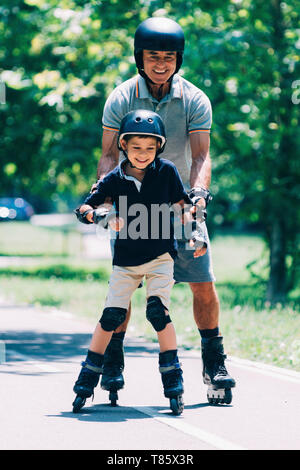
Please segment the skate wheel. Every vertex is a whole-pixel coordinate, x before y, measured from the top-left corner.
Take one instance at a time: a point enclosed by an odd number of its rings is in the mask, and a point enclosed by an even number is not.
[[[219,405],[217,404],[221,403],[221,399],[217,397],[212,397],[208,395],[210,394],[207,394],[207,397],[209,404],[214,405]]]
[[[230,388],[226,389],[222,389],[210,388],[208,390],[207,397],[209,404],[213,405],[224,404],[230,404],[232,400],[232,393]]]
[[[177,396],[179,397],[170,398],[170,407],[174,415],[179,415],[183,412],[184,406],[182,396]]]
[[[115,407],[116,406],[117,406],[118,395],[117,392],[110,391],[109,395],[109,399],[111,403],[111,406]]]
[[[230,404],[232,400],[232,393],[231,389],[225,389],[225,395],[223,401],[223,403],[228,404]]]
[[[72,405],[73,407],[73,413],[78,413],[82,407],[83,407],[86,401],[86,399],[82,397],[78,396],[77,396],[74,401]]]

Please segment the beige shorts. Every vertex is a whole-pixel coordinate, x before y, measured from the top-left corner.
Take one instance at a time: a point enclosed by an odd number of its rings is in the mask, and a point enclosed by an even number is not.
[[[132,295],[145,276],[146,282],[146,294],[147,298],[151,296],[158,296],[161,300],[164,306],[169,309],[171,290],[174,284],[173,275],[173,270],[174,262],[169,253],[164,253],[153,260],[142,265],[121,267],[122,266],[114,266],[109,282],[109,289],[104,308],[109,307],[118,307],[128,309]]]

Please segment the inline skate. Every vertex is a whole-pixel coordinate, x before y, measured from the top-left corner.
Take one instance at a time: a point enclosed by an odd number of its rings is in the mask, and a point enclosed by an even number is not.
[[[111,403],[111,406],[116,406],[118,398],[118,391],[124,387],[124,378],[122,373],[124,369],[124,361],[123,342],[124,334],[120,333],[113,334],[113,335],[104,355],[103,371],[100,385],[103,390],[109,391],[109,399]]]
[[[169,350],[159,354],[159,370],[161,374],[162,381],[164,390],[164,396],[170,400],[170,408],[174,415],[179,415],[183,412],[184,406],[182,395],[184,391],[183,385],[183,381],[181,365],[178,360],[177,354],[177,350]]]
[[[100,375],[103,371],[102,367],[97,366],[87,359],[82,364],[82,368],[73,388],[73,390],[77,395],[72,405],[74,413],[78,413],[84,405],[86,401],[86,399],[90,397],[94,398],[94,389],[98,384]]]
[[[203,368],[202,375],[204,384],[208,385],[207,396],[208,402],[213,405],[222,404],[230,404],[232,400],[232,393],[231,389],[235,386],[235,381],[228,373],[225,364],[226,355],[224,354],[223,341],[223,336],[216,336],[202,341],[202,345],[201,343]]]

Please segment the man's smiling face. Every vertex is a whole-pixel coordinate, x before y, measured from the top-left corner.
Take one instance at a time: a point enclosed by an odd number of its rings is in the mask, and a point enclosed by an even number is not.
[[[143,50],[143,54],[144,72],[149,78],[153,82],[158,85],[161,85],[167,82],[169,78],[173,75],[176,69],[176,63],[177,59],[175,51],[159,51]]]

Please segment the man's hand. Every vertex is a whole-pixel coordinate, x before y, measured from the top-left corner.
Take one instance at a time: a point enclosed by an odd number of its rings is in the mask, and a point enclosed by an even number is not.
[[[206,254],[207,250],[207,246],[202,245],[204,246],[196,248],[193,254],[193,257],[196,258],[197,258]],[[192,238],[189,242],[189,246],[192,248],[196,247],[195,246],[195,242]]]
[[[205,211],[206,204],[205,199],[201,198],[195,205],[186,204],[184,200],[179,201],[179,203],[174,204],[173,207],[177,213],[181,214],[181,221],[183,225],[190,223],[195,220],[199,223],[205,222],[206,218],[206,209]]]
[[[195,251],[193,255],[195,259],[196,258],[202,256],[206,253],[207,249],[207,242],[205,234],[205,232],[203,232],[203,228],[200,224],[193,220],[192,225],[192,230],[191,237],[189,241],[189,245],[190,247],[195,249]]]
[[[207,216],[206,209],[206,202],[204,198],[200,198],[196,203],[196,204],[192,206],[190,210],[190,214],[192,215],[193,219],[200,223],[204,222],[205,221]]]

